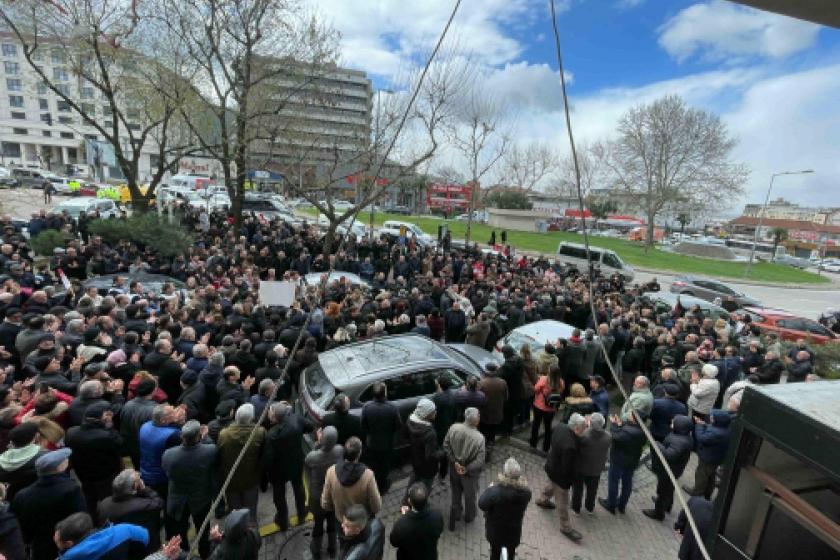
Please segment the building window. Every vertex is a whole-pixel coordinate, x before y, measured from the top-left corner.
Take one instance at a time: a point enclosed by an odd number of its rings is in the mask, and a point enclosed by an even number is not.
[[[40,116],[40,120],[50,125],[52,125],[52,117],[50,113],[42,113]]]
[[[68,77],[67,70],[64,68],[57,67],[53,69],[53,79],[60,81],[67,81]]]
[[[113,121],[104,121],[104,128],[108,129],[110,130],[113,126]]]
[[[42,136],[46,137],[50,137],[52,136],[51,131],[47,130],[43,130],[42,132]]]
[[[74,122],[72,117],[64,116],[59,116],[58,120],[60,124],[65,124],[70,125],[68,124],[73,124]]]
[[[90,103],[81,103],[80,106],[83,113],[92,116],[95,114],[95,105]]]
[[[26,116],[24,112],[16,112],[12,111],[11,114],[12,119],[19,120],[25,120]]]
[[[20,79],[7,78],[6,80],[7,86],[8,91],[22,91],[22,83]]]
[[[71,111],[71,109],[70,105],[67,101],[63,100],[58,100],[57,103],[57,108],[59,112],[67,112]]]
[[[112,116],[112,109],[110,105],[103,105],[102,109],[104,117],[105,116]]]
[[[53,64],[64,64],[65,60],[65,55],[63,50],[55,48],[51,52],[51,59]]]
[[[7,57],[17,56],[17,47],[15,44],[11,44],[4,43],[2,46],[2,56]]]
[[[40,81],[37,85],[37,93],[40,95],[46,95],[48,90],[46,83]]]
[[[48,100],[46,99],[39,99],[39,109],[42,110],[47,110],[49,109]]]
[[[24,100],[23,96],[13,95],[9,95],[9,101],[10,107],[15,108],[24,108]]]
[[[28,135],[28,130],[25,128],[13,128],[12,130],[13,134],[20,135]]]
[[[73,133],[67,132],[61,132],[60,134],[61,138],[66,139],[73,139],[74,137]]]
[[[16,143],[8,142],[3,142],[0,145],[0,151],[5,157],[16,158],[21,158],[21,153],[20,144]]]
[[[63,95],[69,97],[70,95],[70,86],[66,84],[58,84],[57,86],[56,84],[56,89]]]
[[[92,99],[94,96],[94,90],[92,87],[88,86],[84,86],[80,88],[80,95],[82,99]]]
[[[8,62],[7,60],[4,64],[4,69],[6,74],[16,75],[20,73],[20,67],[19,63],[15,62]]]
[[[138,131],[141,130],[141,126],[139,124],[135,123],[129,123],[127,127],[129,127],[127,128],[134,131]]]

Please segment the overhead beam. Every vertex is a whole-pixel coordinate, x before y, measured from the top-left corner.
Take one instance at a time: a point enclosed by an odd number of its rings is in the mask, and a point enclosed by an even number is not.
[[[768,11],[840,29],[840,2],[836,0],[730,0],[730,1]]]

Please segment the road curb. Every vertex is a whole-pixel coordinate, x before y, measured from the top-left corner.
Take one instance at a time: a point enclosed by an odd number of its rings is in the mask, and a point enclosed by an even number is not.
[[[833,278],[826,276],[831,282],[827,284],[806,284],[806,285],[794,283],[768,282],[737,278],[721,277],[720,280],[724,282],[764,287],[769,287],[791,289],[818,291],[840,291],[840,283],[836,282]],[[651,274],[674,275],[684,274],[676,271],[642,268],[634,266],[634,270]]]

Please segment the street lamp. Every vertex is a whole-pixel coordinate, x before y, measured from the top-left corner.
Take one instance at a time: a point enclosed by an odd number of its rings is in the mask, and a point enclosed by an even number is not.
[[[378,146],[380,138],[379,123],[381,98],[381,94],[384,92],[390,94],[396,93],[392,90],[388,89],[379,89],[376,93],[376,100],[375,132],[376,136],[374,144],[374,163],[376,160]],[[374,227],[375,209],[376,197],[371,202],[369,217],[370,239],[373,240],[374,233]],[[374,183],[371,188],[376,189],[376,177],[374,177]]]
[[[764,203],[760,214],[758,224],[754,232],[754,237],[749,260],[745,272],[744,277],[748,277],[750,273],[755,254],[758,236],[762,226],[767,207],[771,194],[774,181],[777,176],[792,175],[797,175],[815,173],[811,168],[806,170],[781,172],[772,174],[770,184],[768,188]]]

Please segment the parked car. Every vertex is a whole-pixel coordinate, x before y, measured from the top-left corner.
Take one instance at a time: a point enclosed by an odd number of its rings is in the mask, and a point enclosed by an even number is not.
[[[424,247],[436,245],[436,239],[426,233],[418,225],[409,222],[394,220],[389,220],[384,222],[382,228],[378,229],[378,234],[396,238],[400,236],[403,231],[409,235],[413,235],[419,245]]]
[[[11,172],[11,176],[18,181],[19,186],[42,189],[50,183],[46,172],[37,169],[15,168]]]
[[[801,338],[808,339],[815,344],[823,344],[839,340],[837,335],[815,320],[800,317],[783,310],[753,306],[747,306],[736,313],[746,313],[750,315],[752,323],[758,326],[765,333],[774,332],[783,340],[794,341]]]
[[[412,215],[412,211],[406,206],[402,205],[395,205],[385,209],[385,211],[392,214],[405,215],[407,216]]]
[[[635,274],[633,268],[622,260],[614,251],[604,248],[590,245],[589,250],[590,259],[597,265],[605,276],[609,276],[617,272],[628,282],[632,282]],[[585,245],[563,241],[559,245],[557,251],[557,258],[560,262],[575,265],[582,273],[588,269],[587,253]]]
[[[293,212],[280,202],[269,198],[265,198],[251,199],[245,198],[242,203],[242,213],[253,213],[258,216],[267,220],[272,220],[275,218],[281,218],[286,219],[290,216],[294,216]]]
[[[48,175],[47,178],[54,188],[56,193],[61,194],[68,194],[70,191],[70,187],[69,185],[70,179],[62,177],[55,175]]]
[[[118,276],[124,279],[124,289],[128,291],[129,285],[136,281],[141,283],[144,292],[149,294],[154,293],[157,297],[162,293],[165,284],[171,283],[176,290],[186,290],[186,284],[179,280],[165,275],[144,273],[135,273],[133,274],[112,274],[99,276],[88,279],[82,283],[83,288],[96,287],[99,294],[104,296],[109,294],[115,285],[115,280]]]
[[[493,354],[503,361],[501,351],[504,345],[510,345],[518,352],[523,344],[528,344],[534,356],[549,342],[554,343],[560,338],[567,339],[571,337],[575,327],[565,323],[553,320],[541,320],[518,327],[511,331],[496,343]]]
[[[229,196],[228,189],[223,185],[209,185],[207,186],[196,190],[195,193],[202,197],[217,195]]]
[[[343,279],[354,287],[359,287],[369,291],[370,287],[370,284],[355,273],[343,271],[331,271],[327,284],[331,284],[334,282],[338,282]],[[304,282],[307,286],[314,285],[320,285],[322,278],[322,276],[327,273],[313,272],[304,276]]]
[[[487,223],[487,213],[483,211],[473,211],[473,221],[479,223]],[[469,221],[469,213],[462,213],[454,218],[459,221]]]
[[[675,308],[678,297],[682,307],[687,310],[695,305],[699,305],[700,309],[705,316],[710,317],[714,320],[722,318],[728,321],[730,315],[725,309],[706,300],[693,296],[663,292],[646,292],[641,296],[646,298],[652,302],[654,306],[654,311],[658,314],[671,312]]]
[[[9,169],[4,167],[0,167],[0,186],[5,187],[15,187],[19,186],[19,181],[13,177]]]
[[[333,207],[336,211],[345,212],[350,209],[354,206],[352,203],[342,200],[335,199],[331,201]],[[329,205],[328,200],[322,200],[318,203],[327,209]]]
[[[793,256],[784,254],[786,255],[777,255],[772,261],[777,264],[781,264],[791,266],[795,268],[804,269],[811,266],[811,262],[807,259]]]
[[[691,275],[683,275],[675,278],[672,283],[670,288],[670,292],[692,296],[696,296],[707,301],[713,301],[718,298],[722,301],[730,296],[734,297],[736,303],[741,307],[749,305],[756,306],[762,305],[759,301],[746,295],[726,284],[718,280],[704,278]]]
[[[206,196],[199,195],[197,191],[183,196],[190,206],[197,209],[206,208],[211,211],[218,208],[225,209],[229,208],[231,204],[230,198],[225,194],[221,194],[217,195],[213,194]]]
[[[79,197],[66,200],[60,203],[53,208],[53,212],[60,213],[65,212],[74,219],[77,219],[83,210],[88,216],[97,211],[102,218],[115,217],[120,214],[120,210],[113,200],[90,197]]]
[[[373,384],[383,382],[387,387],[388,398],[398,409],[404,423],[421,397],[431,397],[436,391],[436,380],[446,377],[456,389],[462,386],[470,375],[480,376],[488,363],[495,360],[491,353],[475,346],[460,344],[443,344],[418,334],[407,334],[376,338],[343,346],[319,354],[317,362],[303,371],[301,381],[301,395],[296,404],[298,410],[318,424],[332,407],[334,397],[339,393],[347,395],[351,403],[351,414],[360,415],[362,406],[373,399]],[[396,448],[405,448],[408,442],[401,433],[394,444]],[[312,439],[307,436],[307,445],[312,446]]]

